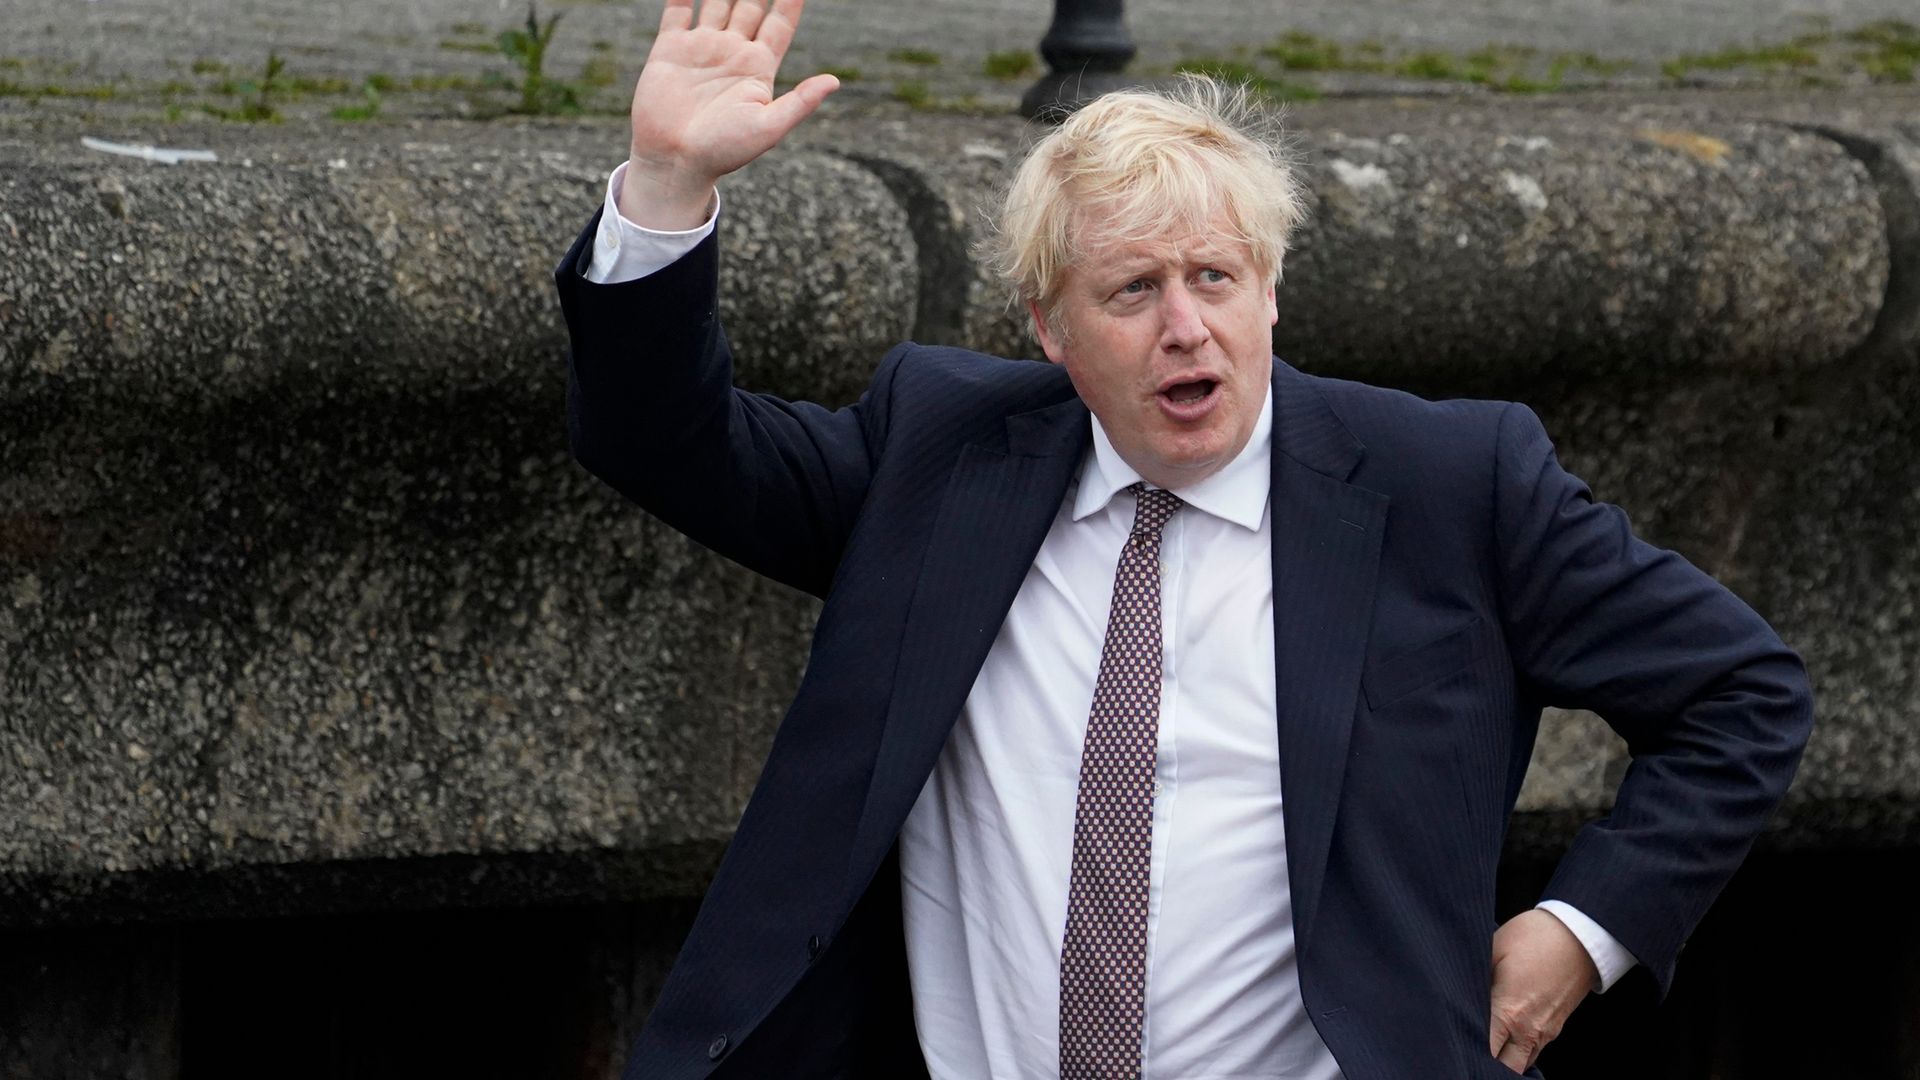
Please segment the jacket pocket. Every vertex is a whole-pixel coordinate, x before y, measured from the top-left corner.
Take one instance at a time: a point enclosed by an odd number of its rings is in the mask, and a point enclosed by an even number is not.
[[[1362,688],[1369,708],[1378,711],[1419,690],[1461,670],[1479,658],[1481,650],[1481,619],[1476,616],[1464,625],[1438,638],[1403,652],[1372,667],[1364,673]]]

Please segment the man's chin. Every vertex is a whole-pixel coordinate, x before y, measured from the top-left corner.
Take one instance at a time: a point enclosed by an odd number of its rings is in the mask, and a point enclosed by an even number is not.
[[[1202,454],[1188,454],[1163,456],[1155,464],[1158,478],[1142,473],[1144,477],[1158,486],[1173,490],[1193,485],[1220,471],[1230,458],[1214,452]]]

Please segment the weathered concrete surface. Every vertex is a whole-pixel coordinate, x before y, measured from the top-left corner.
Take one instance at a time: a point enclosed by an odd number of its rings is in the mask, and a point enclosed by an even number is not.
[[[1359,133],[1317,123],[1311,109],[1297,112],[1312,197],[1308,219],[1287,262],[1276,350],[1309,368],[1391,380],[1441,371],[1455,377],[1521,378],[1564,364],[1599,373],[1824,366],[1857,349],[1876,323],[1888,276],[1887,224],[1868,169],[1833,140],[1778,125],[1706,117],[1670,127],[1655,119],[1531,110],[1464,110],[1390,109]],[[990,203],[1005,160],[1018,154],[1022,132],[1005,124],[931,130],[902,121],[886,127],[888,168],[909,170],[937,204],[968,211]],[[963,315],[936,328],[958,327],[958,340],[1033,351],[1023,340],[1025,319],[988,282],[960,274],[941,275],[969,282]],[[813,146],[846,145],[844,128],[828,123],[806,134]]]
[[[459,145],[457,128],[440,130],[446,141],[409,139],[336,158],[326,149],[254,158],[235,150],[219,165],[168,170],[69,147],[0,156],[0,229],[11,256],[0,270],[0,399],[15,404],[54,394],[124,397],[154,408],[254,398],[291,378],[350,383],[375,396],[418,386],[502,385],[548,386],[564,333],[552,295],[551,267],[605,190],[602,160],[570,152],[589,140],[482,149]],[[899,209],[872,177],[837,160],[794,155],[761,163],[729,183],[729,285],[726,295],[742,354],[771,365],[792,361],[783,378],[838,394],[853,386],[822,361],[885,347],[908,329],[916,253]],[[752,286],[738,276],[752,266]]]
[[[209,128],[226,161],[216,168],[132,168],[59,141],[0,149],[0,461],[0,921],[32,922],[169,910],[199,913],[694,893],[730,829],[803,658],[811,605],[719,563],[606,492],[567,461],[561,425],[560,328],[546,273],[603,190],[606,131],[566,125],[516,130],[518,149],[473,144],[460,126],[382,132],[340,159],[294,132],[270,148]],[[1864,352],[1896,281],[1880,177],[1837,141],[1804,130],[1708,116],[1653,127],[1692,135],[1652,142],[1637,117],[1558,128],[1548,111],[1437,117],[1298,111],[1322,200],[1286,284],[1288,356],[1317,370],[1390,376],[1430,392],[1502,393],[1539,406],[1571,466],[1633,512],[1646,535],[1686,552],[1750,599],[1810,656],[1821,691],[1822,725],[1778,840],[1796,844],[1919,841],[1920,461],[1906,404],[1920,388],[1911,340]],[[1017,352],[1021,329],[963,259],[971,216],[1021,136],[1017,124],[977,119],[927,133],[870,121],[842,155],[787,153],[727,185],[725,308],[748,386],[845,401],[890,341],[955,328],[964,342]],[[1618,752],[1590,723],[1552,720],[1514,840],[1543,848],[1605,805]],[[1335,155],[1361,177],[1375,167],[1405,198],[1369,210],[1333,192]]]
[[[548,272],[604,181],[564,174],[536,155],[436,168],[437,153],[411,171],[341,178],[324,170],[114,171],[14,168],[0,182],[11,227],[53,241],[5,260],[0,502],[0,851],[10,917],[39,917],[96,897],[123,911],[127,876],[308,863],[320,872],[267,878],[330,894],[324,868],[344,860],[422,858],[422,875],[466,877],[470,892],[539,895],[568,851],[646,852],[648,887],[693,891],[741,807],[781,700],[797,676],[812,611],[799,599],[707,558],[572,466],[562,436],[561,335]],[[838,355],[871,355],[906,335],[914,246],[880,184],[842,161],[796,156],[764,166],[732,187],[730,295],[777,305],[789,314],[767,325],[734,308],[750,378],[793,359],[777,382],[849,390],[817,365]],[[214,890],[270,899],[275,890],[212,874]],[[97,198],[106,175],[126,189],[124,220]],[[561,866],[561,880],[613,876],[631,890],[636,874]],[[431,856],[483,852],[504,859],[490,870]]]

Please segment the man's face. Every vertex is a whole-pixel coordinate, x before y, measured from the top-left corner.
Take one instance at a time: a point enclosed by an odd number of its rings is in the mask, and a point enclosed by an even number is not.
[[[1147,242],[1090,244],[1088,259],[1067,269],[1055,308],[1056,335],[1036,307],[1033,311],[1042,347],[1049,359],[1065,367],[1080,397],[1100,420],[1119,455],[1145,479],[1162,488],[1176,489],[1216,473],[1244,447],[1261,412],[1271,375],[1271,329],[1278,319],[1273,278],[1255,268],[1244,243],[1215,241],[1226,229],[1209,228]],[[1095,215],[1086,222],[1097,233],[1101,219]]]

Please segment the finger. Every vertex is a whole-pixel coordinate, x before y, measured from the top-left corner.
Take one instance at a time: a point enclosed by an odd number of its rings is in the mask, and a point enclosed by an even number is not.
[[[1527,1049],[1517,1042],[1509,1042],[1502,1048],[1497,1057],[1500,1062],[1516,1073],[1523,1073],[1528,1066],[1530,1055]]]
[[[692,26],[694,15],[694,0],[667,0],[660,19],[659,33],[663,35],[667,33],[687,30]]]
[[[765,15],[765,7],[757,0],[736,0],[726,25],[727,30],[752,40]]]
[[[1507,1026],[1496,1011],[1490,1021],[1489,1054],[1498,1057],[1507,1040],[1508,1031]]]
[[[839,80],[831,74],[822,74],[808,78],[764,107],[763,121],[776,140],[783,137],[806,118],[832,93],[839,88]]]
[[[774,0],[773,5],[761,23],[756,40],[765,45],[773,54],[777,62],[785,53],[791,43],[804,6],[804,0]]]
[[[699,14],[698,27],[703,28],[720,29],[724,27],[729,16],[730,0],[703,0]]]

